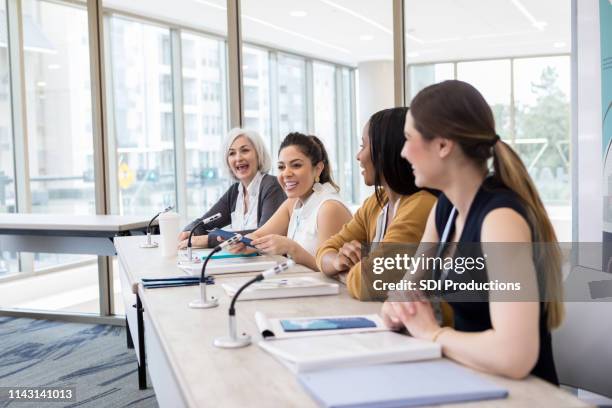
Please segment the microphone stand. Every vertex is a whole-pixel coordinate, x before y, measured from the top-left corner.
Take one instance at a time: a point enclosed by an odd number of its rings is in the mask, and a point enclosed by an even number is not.
[[[263,272],[254,277],[241,286],[232,299],[229,310],[229,336],[226,336],[215,338],[213,343],[215,347],[224,348],[239,348],[247,346],[251,343],[251,336],[245,333],[239,336],[237,335],[236,328],[235,303],[239,296],[246,288],[255,283],[285,271],[296,263],[290,259],[287,261],[277,265],[273,268]]]
[[[201,225],[205,225],[220,218],[221,218],[221,213],[217,213],[205,219],[200,220],[190,231],[189,238],[188,236],[187,250],[187,254],[188,262],[192,262],[193,261],[192,252],[192,237],[196,229]]]
[[[140,247],[143,248],[156,248],[160,245],[156,242],[152,242],[151,239],[151,233],[150,229],[151,229],[152,222],[156,219],[163,213],[165,213],[173,209],[173,206],[169,206],[162,211],[156,214],[150,221],[147,227],[147,233],[146,238],[147,236],[147,240],[146,242],[141,244]]]
[[[208,299],[206,291],[206,286],[207,286],[205,273],[207,264],[214,254],[220,251],[227,246],[236,243],[242,239],[242,234],[235,234],[234,236],[218,245],[208,254],[202,266],[199,289],[200,287],[200,298],[194,300],[189,303],[190,308],[204,309],[211,308],[218,306],[218,299],[214,297]]]

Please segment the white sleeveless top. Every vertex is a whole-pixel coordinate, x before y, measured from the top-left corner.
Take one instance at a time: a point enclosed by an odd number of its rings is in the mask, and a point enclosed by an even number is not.
[[[313,187],[314,192],[309,196],[303,204],[298,201],[294,206],[290,219],[288,228],[287,237],[299,243],[306,251],[315,256],[319,245],[318,238],[317,218],[319,209],[323,203],[329,200],[334,200],[339,202],[348,208],[334,187],[329,183],[321,184],[316,182]]]

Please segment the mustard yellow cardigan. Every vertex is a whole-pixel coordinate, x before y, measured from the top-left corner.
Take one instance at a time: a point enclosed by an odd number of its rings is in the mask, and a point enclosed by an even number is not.
[[[402,196],[395,217],[388,226],[382,242],[393,243],[419,243],[424,232],[429,213],[436,201],[436,197],[428,192],[422,190],[409,196]],[[356,212],[351,221],[344,225],[340,232],[331,237],[319,247],[316,256],[316,263],[320,270],[323,256],[329,252],[337,252],[345,243],[355,240],[362,243],[371,243],[375,237],[378,217],[382,210],[378,204],[374,193],[362,205]],[[362,291],[362,284],[363,280],[360,262],[350,269],[346,278],[346,285],[351,296],[363,300],[366,295]],[[386,204],[388,198],[384,195]]]

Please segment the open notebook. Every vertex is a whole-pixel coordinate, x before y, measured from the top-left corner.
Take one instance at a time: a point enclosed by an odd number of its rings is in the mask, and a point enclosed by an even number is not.
[[[313,337],[289,338],[276,341],[260,341],[258,345],[278,359],[293,372],[303,372],[342,367],[433,359],[441,358],[441,347],[436,343],[416,339],[409,336],[389,331],[379,331],[377,332],[367,332],[342,334],[324,335]]]
[[[259,260],[265,257],[241,257],[239,258],[235,258],[213,259],[207,264],[206,273],[208,275],[227,274],[245,272],[257,272],[272,268],[277,265],[278,262],[269,259],[265,260]],[[202,263],[189,263],[187,264],[179,263],[178,267],[184,271],[191,275],[201,275]]]
[[[272,278],[257,282],[246,288],[239,297],[238,301],[249,300],[311,296],[332,295],[339,293],[339,286],[337,283],[322,281],[324,280],[311,276],[305,277]],[[242,285],[247,282],[250,278],[225,281],[222,286],[229,297],[233,297]]]

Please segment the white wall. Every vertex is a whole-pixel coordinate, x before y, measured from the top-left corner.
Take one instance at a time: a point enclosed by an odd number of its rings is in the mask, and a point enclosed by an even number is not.
[[[358,98],[357,96],[358,110],[357,137],[361,138],[361,133],[364,125],[370,117],[373,114],[380,110],[394,107],[394,68],[393,61],[389,60],[383,60],[379,61],[372,61],[362,62],[358,64],[358,82],[357,86]],[[373,188],[369,188],[364,185],[360,176],[358,187],[358,202],[361,203],[366,198],[373,193]]]

